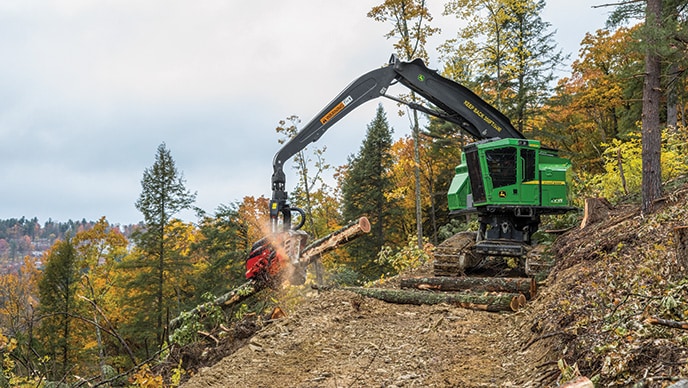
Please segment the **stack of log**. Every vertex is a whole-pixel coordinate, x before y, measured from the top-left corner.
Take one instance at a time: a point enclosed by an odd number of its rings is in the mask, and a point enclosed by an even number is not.
[[[516,311],[524,306],[527,301],[536,295],[536,282],[531,278],[439,277],[423,278],[402,279],[400,285],[401,289],[393,289],[350,287],[346,289],[364,296],[371,297],[392,303],[411,304],[417,305],[446,303],[466,308],[493,312],[508,311]]]

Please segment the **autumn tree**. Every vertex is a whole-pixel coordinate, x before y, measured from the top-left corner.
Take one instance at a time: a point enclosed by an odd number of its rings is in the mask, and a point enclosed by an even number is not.
[[[196,194],[186,190],[184,177],[177,169],[170,152],[166,147],[165,142],[159,145],[153,166],[145,169],[141,183],[142,191],[136,203],[136,207],[144,216],[145,228],[134,237],[140,253],[140,266],[149,270],[138,274],[137,288],[152,290],[153,299],[148,305],[153,307],[145,310],[144,315],[149,312],[154,315],[152,321],[148,323],[154,328],[157,348],[161,348],[164,341],[165,323],[165,305],[164,290],[168,266],[173,265],[168,261],[169,253],[166,246],[167,238],[166,231],[173,216],[182,210],[190,208],[194,201]]]
[[[544,106],[535,130],[530,133],[550,145],[561,149],[564,154],[572,159],[574,167],[578,172],[599,173],[604,170],[603,161],[604,144],[608,144],[615,139],[622,139],[637,131],[637,123],[640,117],[642,93],[642,80],[635,75],[642,73],[642,57],[634,48],[635,43],[634,28],[620,28],[615,31],[599,30],[594,33],[588,33],[581,42],[579,56],[571,65],[571,76],[560,79],[553,95]]]
[[[89,321],[82,330],[82,338],[95,345],[84,348],[80,359],[86,360],[83,364],[96,367],[104,380],[112,363],[113,356],[126,353],[130,362],[135,363],[131,350],[117,331],[116,324],[122,321],[120,303],[128,303],[116,296],[116,273],[118,265],[128,254],[127,248],[129,243],[127,239],[118,228],[109,224],[105,217],[101,217],[92,227],[78,232],[73,238],[73,242],[77,255],[76,265],[80,275],[77,291],[77,298],[86,305],[83,310],[84,318]],[[97,364],[94,359],[98,360]]]
[[[387,194],[392,190],[392,184],[388,176],[392,161],[390,154],[390,148],[392,144],[392,131],[389,125],[383,107],[379,105],[374,120],[368,125],[366,136],[358,153],[350,157],[341,188],[343,201],[342,206],[342,212],[345,219],[355,219],[365,214],[371,221],[371,233],[347,245],[347,249],[354,261],[354,269],[368,279],[373,279],[385,271],[373,265],[373,261],[380,249],[386,242],[388,230],[388,224],[395,211],[394,204],[388,200]]]
[[[393,45],[395,51],[402,59],[409,60],[419,58],[428,62],[428,55],[425,47],[428,38],[441,30],[430,25],[432,18],[424,0],[384,0],[383,4],[373,7],[367,16],[375,20],[392,24],[392,29],[384,36],[389,39],[393,38],[397,40]],[[411,128],[414,145],[414,152],[415,206],[417,243],[419,248],[423,246],[422,206],[421,201],[421,189],[419,137],[420,129],[418,111],[412,110]],[[419,102],[414,91],[404,98],[415,103]]]
[[[516,128],[523,132],[533,127],[529,122],[550,92],[550,82],[554,79],[553,71],[566,57],[557,49],[553,39],[553,31],[550,31],[551,24],[542,20],[540,14],[545,5],[545,0],[452,0],[445,5],[445,15],[455,15],[465,26],[459,29],[457,37],[447,40],[440,48],[445,65],[444,73],[449,76],[457,76],[466,78],[455,78],[458,82],[466,84],[512,119]]]
[[[18,360],[16,374],[27,375],[39,369],[35,354],[37,354],[34,327],[38,317],[36,309],[38,308],[38,281],[40,277],[40,272],[36,267],[36,260],[27,256],[24,260],[24,264],[16,271],[0,274],[0,334],[16,339],[17,347],[12,354]]]
[[[247,240],[253,243],[264,237],[271,232],[270,227],[269,200],[263,196],[257,198],[252,196],[246,196],[238,206],[238,215],[245,225]]]

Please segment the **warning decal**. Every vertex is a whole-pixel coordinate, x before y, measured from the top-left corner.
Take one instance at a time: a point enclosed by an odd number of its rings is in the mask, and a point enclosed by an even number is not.
[[[353,99],[351,96],[347,96],[345,99],[338,104],[320,119],[321,124],[325,124],[329,121],[344,109],[347,105],[353,101]]]

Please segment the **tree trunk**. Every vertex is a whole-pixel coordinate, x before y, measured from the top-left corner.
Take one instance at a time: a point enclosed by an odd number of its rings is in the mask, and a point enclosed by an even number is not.
[[[663,42],[656,42],[653,37],[661,26],[660,22],[661,18],[662,0],[647,0],[645,25],[649,32],[645,34],[647,48],[645,62],[645,76],[643,88],[642,123],[642,210],[643,214],[652,212],[655,200],[661,196],[661,165],[660,161],[661,151],[660,106],[661,90],[660,86],[661,66],[660,57],[656,50],[657,45]]]
[[[396,304],[410,304],[417,305],[446,303],[455,305],[466,308],[495,312],[500,311],[516,311],[525,304],[526,300],[524,295],[516,293],[464,293],[432,292],[412,290],[387,289],[375,288],[351,287],[342,288],[344,289],[365,296]]]
[[[420,141],[419,130],[419,126],[417,110],[413,110],[413,141],[414,159],[415,205],[416,227],[417,243],[418,249],[423,249],[423,242],[422,207],[421,198],[420,161],[419,142]],[[415,95],[412,94],[412,98],[415,102]]]
[[[400,288],[413,288],[421,290],[454,291],[460,291],[469,290],[473,292],[501,292],[523,294],[528,300],[535,296],[537,288],[534,278],[515,278],[469,277],[432,277],[430,278],[415,278],[401,279]]]
[[[678,100],[677,85],[680,81],[679,76],[681,73],[676,62],[669,65],[669,66],[666,96],[667,111],[667,126],[669,131],[677,132],[678,116]]]
[[[688,271],[688,226],[680,226],[675,228],[674,229],[675,250],[677,261],[684,274]]]

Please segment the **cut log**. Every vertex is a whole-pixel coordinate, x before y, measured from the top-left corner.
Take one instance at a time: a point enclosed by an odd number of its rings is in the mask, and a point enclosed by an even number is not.
[[[365,234],[370,232],[371,228],[370,222],[365,216],[351,222],[338,230],[331,233],[317,240],[305,247],[299,259],[299,263],[307,265],[320,256],[325,253],[333,250]]]
[[[608,218],[609,212],[614,207],[604,198],[586,198],[585,201],[584,212],[584,216],[580,226],[581,229],[586,228],[585,227],[602,220]]]
[[[517,311],[525,302],[525,298],[522,294],[512,293],[482,293],[434,292],[404,289],[387,289],[377,288],[347,287],[343,289],[365,296],[381,300],[386,302],[399,304],[428,305],[444,303],[451,304],[466,308],[495,312],[502,311]]]
[[[413,288],[423,290],[454,291],[459,291],[468,290],[476,292],[493,292],[522,293],[528,300],[535,296],[537,287],[533,278],[508,278],[470,277],[435,277],[427,278],[423,278],[412,278],[402,279],[400,283],[400,288]]]

